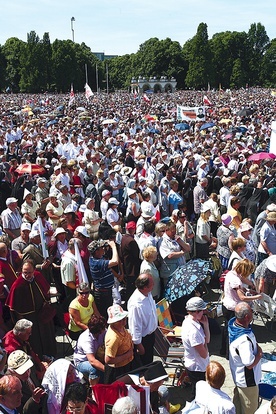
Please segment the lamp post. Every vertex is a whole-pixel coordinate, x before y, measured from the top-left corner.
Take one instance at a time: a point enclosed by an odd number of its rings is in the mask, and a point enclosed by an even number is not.
[[[74,30],[73,23],[75,22],[75,18],[73,16],[71,19],[71,25],[72,37],[73,43],[74,41]]]

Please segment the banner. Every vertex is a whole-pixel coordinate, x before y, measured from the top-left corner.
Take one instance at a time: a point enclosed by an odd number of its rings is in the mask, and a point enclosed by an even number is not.
[[[187,121],[205,121],[205,109],[202,105],[202,107],[186,107],[177,105],[177,118],[178,120]]]
[[[269,152],[275,154],[276,156],[276,121],[272,121],[271,124],[271,130],[270,145]]]
[[[38,223],[40,235],[41,240],[41,244],[43,257],[46,261],[47,258],[49,258],[49,252],[48,254],[46,239],[45,234],[45,230],[44,230],[42,221],[41,217],[38,217]]]
[[[74,245],[75,251],[75,257],[79,284],[84,283],[88,283],[88,280],[85,268],[82,260],[77,242],[75,241]]]

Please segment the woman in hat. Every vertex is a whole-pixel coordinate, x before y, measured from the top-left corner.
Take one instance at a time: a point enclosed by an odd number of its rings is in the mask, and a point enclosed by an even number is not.
[[[127,221],[133,221],[137,222],[137,221],[141,214],[141,207],[137,194],[136,190],[131,188],[127,188],[127,193],[128,199],[127,204],[126,215]]]
[[[47,218],[47,214],[45,210],[42,208],[38,208],[36,211],[36,220],[33,224],[32,226],[32,230],[39,230],[39,223],[38,219],[40,218],[41,219],[43,232],[44,233],[47,245],[48,245],[54,232],[52,226],[48,220],[45,218]]]
[[[203,299],[196,297],[187,300],[186,307],[188,314],[185,318],[182,325],[182,338],[184,349],[185,366],[192,385],[191,394],[189,401],[193,400],[195,396],[195,387],[197,382],[201,380],[205,380],[205,374],[209,359],[208,344],[210,341],[210,334],[208,318],[204,313],[207,306]]]
[[[116,378],[132,370],[132,362],[134,357],[133,352],[133,344],[131,335],[126,328],[126,318],[129,313],[122,309],[120,305],[116,304],[108,308],[108,322],[109,326],[105,338],[105,359],[104,384],[110,384],[116,380]]]
[[[25,188],[23,197],[24,201],[21,207],[21,212],[23,216],[23,222],[29,223],[32,224],[36,221],[36,212],[39,207],[38,203],[37,202],[33,200],[33,194]]]
[[[140,270],[140,274],[146,273],[150,273],[152,276],[154,280],[154,286],[152,292],[153,299],[157,302],[159,298],[160,294],[160,277],[159,272],[155,264],[158,254],[157,249],[156,247],[151,245],[152,246],[148,246],[143,249],[142,254],[144,260],[141,264]]]
[[[232,216],[228,214],[223,214],[221,218],[222,223],[217,230],[217,250],[221,264],[223,270],[224,270],[228,269],[228,265],[230,256],[231,256],[232,242],[234,238],[234,234],[232,230],[230,227],[232,220]]]
[[[111,227],[114,227],[116,225],[120,225],[121,223],[121,219],[120,215],[118,211],[119,202],[118,201],[115,197],[111,197],[108,202],[108,205],[109,207],[106,214],[106,219],[108,223]]]
[[[67,222],[67,229],[71,232],[73,233],[76,228],[81,225],[81,223],[73,208],[71,204],[70,204],[65,208],[64,213],[65,218],[66,216]]]
[[[251,236],[252,234],[252,230],[253,228],[250,223],[251,219],[244,219],[242,223],[240,224],[238,232],[238,237],[242,238],[246,241],[246,245],[245,250],[243,253],[244,257],[249,259],[249,260],[255,264],[256,263],[257,255],[257,247],[254,242]]]
[[[49,219],[49,221],[51,224],[54,230],[58,227],[57,226],[59,220],[63,214],[64,210],[61,201],[58,200],[57,197],[58,194],[56,190],[54,190],[50,192],[49,197],[50,200],[46,207],[46,211],[48,215]]]
[[[199,218],[197,222],[195,243],[196,241],[196,258],[207,259],[209,258],[209,248],[213,241],[211,233],[210,224],[208,220],[211,214],[210,207],[204,203],[201,208],[201,213]]]
[[[263,225],[260,232],[260,243],[258,249],[258,264],[260,264],[263,260],[271,255],[275,255],[276,253],[276,230],[275,226],[276,222],[276,212],[269,212],[266,217],[266,221]]]
[[[94,210],[95,208],[95,200],[92,198],[87,198],[85,202],[86,208],[85,212],[84,213],[84,219],[83,223],[87,230],[90,239],[93,240],[97,240],[98,238],[98,232],[100,224],[103,220],[103,219],[99,217],[99,213]]]
[[[80,283],[77,290],[79,295],[70,303],[69,308],[70,319],[69,324],[70,337],[75,340],[77,340],[81,333],[88,328],[88,322],[93,314],[99,317],[100,315],[95,302],[94,298],[90,292],[90,288],[88,283]]]
[[[268,295],[273,299],[276,287],[276,255],[272,255],[265,259],[261,262],[261,263],[256,269],[254,274],[256,282],[256,284],[258,292],[262,293],[262,292]]]

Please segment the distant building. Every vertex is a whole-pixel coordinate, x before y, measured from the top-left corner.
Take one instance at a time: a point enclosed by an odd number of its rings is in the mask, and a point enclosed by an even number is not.
[[[174,92],[176,88],[177,83],[175,78],[171,78],[169,79],[165,76],[161,76],[160,79],[159,79],[155,77],[146,78],[142,76],[139,76],[137,81],[135,78],[132,78],[131,83],[131,91],[134,92],[143,93],[147,91],[148,90],[150,90],[155,93],[162,92]]]
[[[103,60],[110,59],[116,57],[118,57],[118,55],[105,55],[105,53],[103,52],[93,52],[93,54],[101,61],[105,61]]]

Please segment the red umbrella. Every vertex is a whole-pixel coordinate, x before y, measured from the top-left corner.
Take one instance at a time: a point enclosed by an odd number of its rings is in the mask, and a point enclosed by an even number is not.
[[[27,174],[31,175],[32,176],[37,175],[41,175],[45,174],[46,171],[44,167],[40,165],[36,164],[20,164],[15,171],[20,175]]]
[[[275,159],[276,157],[276,155],[272,153],[260,152],[261,153],[256,153],[250,156],[249,155],[248,161],[258,161],[266,159]]]

